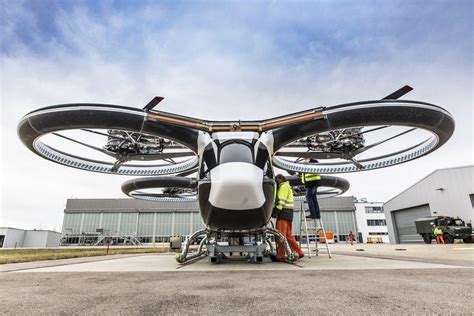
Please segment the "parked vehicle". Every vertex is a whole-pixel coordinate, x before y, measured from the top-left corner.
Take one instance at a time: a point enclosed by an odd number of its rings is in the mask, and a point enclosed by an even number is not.
[[[466,225],[464,221],[458,217],[440,216],[434,216],[432,217],[422,218],[415,220],[416,229],[417,233],[421,235],[423,239],[426,244],[430,244],[435,237],[433,233],[433,225],[437,226],[439,225],[442,230],[445,243],[454,243],[454,239],[462,239],[466,243],[472,242],[472,229],[470,226]]]

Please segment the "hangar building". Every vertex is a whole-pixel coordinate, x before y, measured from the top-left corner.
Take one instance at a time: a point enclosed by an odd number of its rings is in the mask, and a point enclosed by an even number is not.
[[[60,242],[61,234],[57,232],[49,230],[28,230],[20,229],[9,227],[0,227],[0,248],[9,248],[32,247],[38,248],[49,247],[58,247]]]
[[[198,209],[198,203],[193,201],[173,201],[157,202],[133,199],[68,199],[64,212],[63,227],[62,225],[63,244],[93,244],[98,241],[98,235],[105,235],[112,236],[121,242],[125,240],[134,243],[168,242],[171,236],[186,236],[204,227]],[[354,198],[350,196],[321,199],[320,204],[323,219],[326,230],[334,232],[337,240],[341,241],[346,240],[350,230],[357,231],[355,212]],[[295,216],[293,224],[293,233],[299,236],[299,212],[295,211]],[[301,201],[295,200],[295,210],[301,209]]]
[[[474,165],[458,167],[440,169],[436,170],[385,203],[383,207],[385,212],[390,242],[395,243],[423,242],[421,236],[416,233],[415,220],[422,217],[443,215],[455,217],[459,217],[467,223],[472,223],[474,211]]]

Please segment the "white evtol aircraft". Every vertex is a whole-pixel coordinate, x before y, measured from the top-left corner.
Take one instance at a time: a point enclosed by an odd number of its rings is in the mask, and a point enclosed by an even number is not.
[[[349,186],[347,180],[326,175],[378,169],[406,162],[423,156],[439,148],[451,137],[455,126],[454,120],[450,113],[439,106],[418,101],[397,100],[413,89],[407,85],[382,99],[315,108],[265,120],[245,121],[209,121],[153,110],[164,98],[156,97],[142,109],[113,105],[88,103],[56,105],[36,110],[24,116],[18,126],[19,137],[30,150],[48,160],[72,167],[95,172],[136,176],[160,176],[129,181],[122,186],[123,191],[132,197],[158,200],[165,198],[195,199],[199,201],[200,213],[206,228],[191,235],[178,260],[183,262],[202,254],[202,246],[206,244],[212,251],[211,258],[222,258],[222,251],[214,240],[223,236],[253,236],[263,242],[255,248],[254,260],[259,262],[269,244],[267,234],[283,237],[269,227],[275,195],[274,167],[291,173],[317,173],[323,175],[321,185],[329,187],[322,195],[336,195],[346,191]],[[188,245],[200,236],[204,236],[197,254],[188,255]],[[155,194],[143,192],[143,189],[165,188],[165,193]],[[290,177],[292,185],[298,185],[297,177]],[[292,261],[292,254],[286,245],[288,259]],[[308,158],[317,159],[319,163],[308,163]],[[195,178],[185,177],[196,172]]]

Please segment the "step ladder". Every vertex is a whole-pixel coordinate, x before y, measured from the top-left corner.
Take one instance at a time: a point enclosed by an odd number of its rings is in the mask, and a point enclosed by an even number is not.
[[[307,219],[305,209],[307,208],[304,206],[308,204],[305,200],[301,205],[300,214],[300,239],[299,243],[301,248],[301,242],[303,234],[305,234],[306,244],[307,249],[309,258],[311,258],[311,251],[312,253],[309,237],[309,231],[313,231],[315,238],[315,247],[314,251],[316,252],[316,256],[318,256],[321,250],[326,250],[329,258],[332,258],[331,252],[327,241],[327,237],[323,222],[321,218],[317,219]],[[323,238],[324,242],[324,248],[321,247],[317,237],[319,233],[319,239]],[[311,226],[307,226],[309,221]],[[320,235],[321,231],[324,238]]]

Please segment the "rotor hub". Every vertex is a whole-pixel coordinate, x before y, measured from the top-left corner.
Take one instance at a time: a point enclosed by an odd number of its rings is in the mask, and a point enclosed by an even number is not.
[[[121,156],[134,155],[146,155],[162,153],[164,148],[171,145],[172,141],[159,137],[138,133],[134,133],[118,130],[107,130],[108,136],[107,143],[104,147],[105,150],[115,153]]]
[[[314,135],[297,142],[306,142],[306,146],[310,151],[329,152],[339,152],[345,156],[352,156],[352,152],[364,148],[365,140],[361,132],[361,128],[357,127],[331,131]]]

